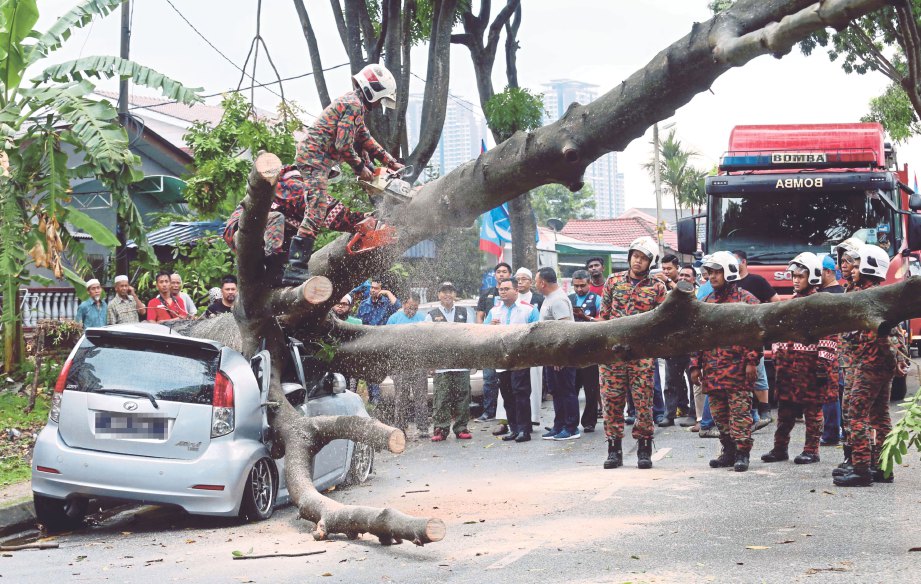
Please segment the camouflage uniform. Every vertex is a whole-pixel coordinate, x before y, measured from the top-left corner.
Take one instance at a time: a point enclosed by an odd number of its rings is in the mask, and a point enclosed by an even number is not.
[[[734,442],[737,452],[746,454],[750,452],[753,444],[751,433],[752,420],[751,409],[752,386],[746,381],[745,370],[747,365],[757,366],[762,354],[762,350],[754,350],[739,346],[731,346],[713,349],[693,354],[691,360],[691,368],[699,368],[702,392],[708,396],[712,416],[721,432],[721,441],[725,445]],[[750,293],[742,289],[735,283],[727,283],[719,290],[715,290],[703,298],[703,302],[720,304],[725,303],[736,303],[759,304],[758,300]]]
[[[264,238],[266,256],[282,253],[286,253],[292,237],[296,234],[307,212],[307,195],[306,184],[296,166],[284,166],[281,171],[269,213]],[[355,227],[365,216],[361,213],[352,211],[339,201],[328,195],[323,195],[325,202],[322,207],[324,213],[323,220],[324,226],[335,231],[354,231]],[[241,203],[235,210],[228,220],[224,233],[224,239],[234,252],[236,246],[234,237],[239,228],[238,224],[243,208]]]
[[[635,405],[637,417],[632,432],[634,439],[652,439],[654,431],[652,415],[655,359],[651,358],[600,366],[601,395],[603,404],[605,433],[607,438],[622,439],[624,432],[624,412],[627,390],[631,393]],[[662,282],[649,276],[634,282],[626,271],[610,276],[603,287],[600,319],[607,320],[643,313],[652,310],[664,301],[667,290]]]
[[[806,344],[792,342],[774,343],[773,349],[776,372],[775,388],[778,405],[777,427],[774,438],[774,451],[787,451],[791,433],[797,416],[802,414],[805,420],[806,434],[804,453],[817,455],[824,422],[822,405],[836,400],[838,391],[838,364],[836,352],[837,344],[836,337],[829,337],[812,344]],[[794,298],[806,297],[816,292],[813,288],[807,294],[794,293]]]
[[[854,467],[861,468],[869,468],[871,461],[870,426],[877,430],[876,443],[881,445],[892,428],[889,413],[889,400],[892,380],[896,366],[896,359],[889,337],[881,337],[876,331],[855,331],[845,334],[854,345],[852,384],[846,404],[849,432],[849,441],[852,453],[851,460]],[[854,288],[861,290],[877,285],[873,283],[860,281]]]
[[[321,223],[327,215],[328,200],[326,194],[328,176],[331,168],[340,161],[349,164],[357,175],[370,160],[377,160],[390,167],[397,161],[379,145],[370,134],[364,122],[365,110],[364,103],[357,90],[345,94],[331,103],[307,131],[307,137],[297,145],[296,164],[302,175],[305,188],[306,211],[299,229],[299,234],[315,238]]]

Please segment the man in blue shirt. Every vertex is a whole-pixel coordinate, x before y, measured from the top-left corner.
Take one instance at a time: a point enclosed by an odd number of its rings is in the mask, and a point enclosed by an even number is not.
[[[526,442],[531,440],[531,389],[530,368],[515,370],[497,369],[500,393],[502,397],[510,432],[503,437],[504,441]],[[484,320],[484,324],[495,325],[528,324],[540,321],[540,315],[535,307],[519,299],[516,281],[510,278],[499,281],[497,288],[501,302],[491,309]]]
[[[571,282],[574,292],[568,296],[573,307],[574,319],[578,322],[593,322],[598,320],[601,303],[601,297],[590,290],[590,274],[585,270],[578,270],[573,273]],[[597,364],[578,369],[576,379],[576,391],[583,390],[585,394],[585,405],[581,418],[581,423],[584,432],[591,433],[595,431],[599,412],[600,391],[599,368]]]
[[[79,305],[77,312],[77,321],[83,325],[84,329],[92,327],[102,327],[107,325],[107,302],[102,299],[102,289],[99,280],[93,279],[86,282],[86,288],[90,298]]]
[[[382,289],[381,279],[372,279],[370,289],[370,295],[361,302],[358,309],[357,316],[364,325],[379,326],[386,324],[389,317],[401,308],[401,303],[392,292]],[[368,382],[369,402],[376,405],[380,400],[380,384]]]
[[[430,437],[428,431],[430,415],[428,409],[428,377],[424,369],[410,369],[392,373],[394,391],[394,426],[402,430],[406,434],[411,413],[416,425],[418,439],[426,439]],[[426,320],[426,314],[418,312],[421,299],[418,293],[410,292],[402,305],[402,309],[389,317],[386,325],[398,325],[418,323]]]

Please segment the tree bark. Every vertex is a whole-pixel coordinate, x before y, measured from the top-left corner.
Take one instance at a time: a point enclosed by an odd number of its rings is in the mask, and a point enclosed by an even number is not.
[[[323,70],[322,63],[315,34],[306,9],[303,0],[294,0],[294,4],[300,20],[304,36],[308,46],[308,50],[315,84],[322,107],[326,108],[331,102]]]

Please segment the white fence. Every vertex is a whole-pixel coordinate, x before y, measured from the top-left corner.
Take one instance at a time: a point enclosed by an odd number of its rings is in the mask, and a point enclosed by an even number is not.
[[[22,309],[23,327],[28,329],[36,326],[40,319],[75,319],[78,307],[80,302],[77,298],[73,288],[29,288],[21,291],[22,299]]]

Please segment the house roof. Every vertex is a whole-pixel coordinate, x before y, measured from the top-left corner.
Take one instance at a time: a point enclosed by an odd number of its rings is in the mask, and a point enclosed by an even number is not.
[[[175,102],[166,98],[142,96],[129,94],[129,106],[138,107],[186,122],[192,122],[203,121],[215,125],[219,122],[223,114],[223,109],[218,106],[212,106],[200,103],[191,106]],[[106,91],[97,89],[93,92],[105,98],[117,101],[118,97],[118,92]],[[136,110],[132,113],[138,114],[142,112]]]
[[[148,243],[153,246],[174,246],[193,242],[207,235],[212,235],[222,233],[224,226],[224,221],[215,221],[181,222],[172,222],[168,226],[149,232],[147,236]],[[134,240],[127,242],[127,247],[136,247]]]
[[[588,219],[584,220],[574,219],[567,222],[561,233],[566,236],[588,242],[603,243],[621,247],[628,247],[633,240],[642,236],[656,237],[654,218],[651,222],[638,216],[635,217],[621,217],[613,219]],[[677,236],[675,232],[666,230],[663,234],[663,241],[665,245],[673,249],[677,249]]]

